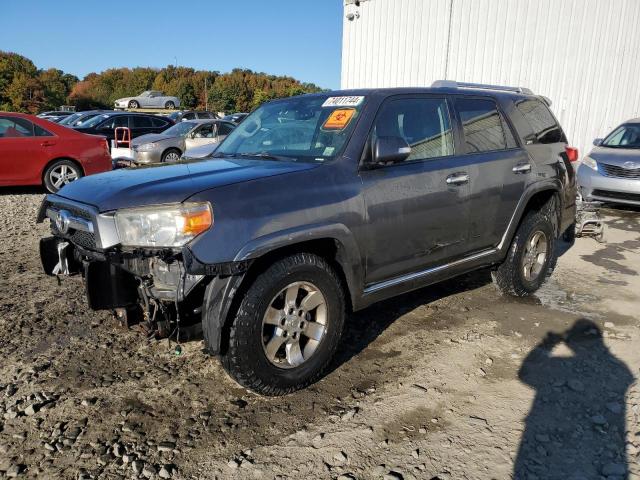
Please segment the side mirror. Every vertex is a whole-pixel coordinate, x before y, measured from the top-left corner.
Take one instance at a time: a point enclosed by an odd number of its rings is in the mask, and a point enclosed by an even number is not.
[[[538,142],[538,139],[536,135],[534,134],[530,134],[524,137],[525,146],[526,145],[532,145]]]
[[[593,145],[597,147],[597,146],[601,146],[603,143],[604,139],[600,138],[598,138],[593,141]]]
[[[411,153],[411,148],[404,138],[392,136],[384,136],[382,137],[378,137],[374,145],[373,158],[374,163],[380,165],[386,165],[400,163],[406,160]]]

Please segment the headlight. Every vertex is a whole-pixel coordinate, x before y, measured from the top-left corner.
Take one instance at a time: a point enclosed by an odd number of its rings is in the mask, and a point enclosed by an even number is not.
[[[125,246],[148,247],[162,248],[167,247],[180,247],[207,230],[213,225],[213,214],[209,202],[199,203],[185,203],[118,210],[115,215],[116,225],[120,241]]]
[[[148,143],[136,147],[137,150],[140,151],[150,151],[154,149],[155,148],[155,144],[153,143]]]
[[[596,171],[598,171],[598,166],[596,161],[590,157],[589,156],[585,156],[582,161],[582,164]]]

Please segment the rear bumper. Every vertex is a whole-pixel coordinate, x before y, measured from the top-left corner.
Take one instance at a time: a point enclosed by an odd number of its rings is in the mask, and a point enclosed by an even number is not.
[[[588,201],[600,201],[636,205],[640,205],[640,180],[608,177],[584,165],[580,165],[577,174],[577,179],[580,192],[583,198]]]

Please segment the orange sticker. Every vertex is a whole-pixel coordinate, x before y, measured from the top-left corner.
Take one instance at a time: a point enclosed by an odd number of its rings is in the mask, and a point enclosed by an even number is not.
[[[349,123],[355,114],[356,110],[354,109],[335,109],[331,114],[324,123],[323,128],[329,130],[340,130],[345,128]]]

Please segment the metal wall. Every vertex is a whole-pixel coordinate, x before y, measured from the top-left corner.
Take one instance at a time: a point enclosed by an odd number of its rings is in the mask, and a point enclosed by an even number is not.
[[[361,0],[358,6],[354,0],[346,0],[343,35],[342,88],[406,86],[427,86],[439,79],[529,87],[536,93],[549,97],[554,103],[552,108],[566,131],[571,143],[580,148],[581,154],[588,153],[594,138],[602,137],[624,120],[640,115],[640,0]]]

